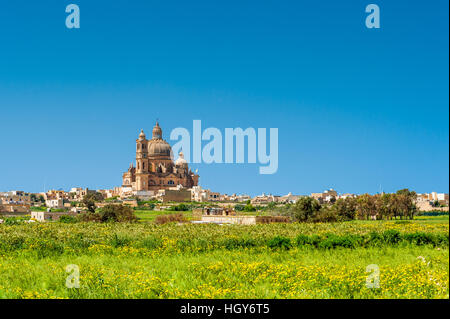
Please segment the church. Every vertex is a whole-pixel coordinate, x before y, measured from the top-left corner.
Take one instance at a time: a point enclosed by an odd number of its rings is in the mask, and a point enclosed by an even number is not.
[[[184,158],[181,151],[178,158],[174,163],[173,159],[171,146],[162,138],[162,130],[157,121],[152,132],[152,139],[147,140],[145,134],[142,129],[136,142],[136,167],[132,163],[127,171],[123,175],[123,180],[122,187],[130,188],[134,191],[157,191],[161,189],[167,189],[181,185],[186,188],[190,188],[198,185],[199,175],[195,174],[189,169],[187,161]]]

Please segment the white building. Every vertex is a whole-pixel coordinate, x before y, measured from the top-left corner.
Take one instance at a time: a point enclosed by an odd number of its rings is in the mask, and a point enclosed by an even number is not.
[[[64,208],[64,204],[63,199],[59,198],[60,199],[50,199],[46,200],[46,206],[49,208],[61,209]]]

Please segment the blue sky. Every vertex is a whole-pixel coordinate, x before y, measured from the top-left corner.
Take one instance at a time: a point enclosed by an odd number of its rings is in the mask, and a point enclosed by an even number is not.
[[[45,188],[66,189],[71,187],[108,188],[121,185],[121,174],[134,159],[135,141],[141,128],[149,133],[158,117],[166,140],[174,127],[192,128],[192,120],[201,119],[203,127],[279,128],[279,168],[277,174],[260,176],[257,164],[198,164],[201,185],[223,193],[276,194],[318,192],[330,187],[340,192],[364,193],[389,192],[406,187],[421,192],[448,192],[449,178],[448,1],[233,1],[144,1],[60,0],[32,2],[1,1],[0,14],[0,190],[20,189],[37,192]],[[65,6],[71,3],[79,4],[81,12],[81,29],[65,28]],[[365,6],[371,3],[377,3],[381,11],[381,29],[365,28]]]

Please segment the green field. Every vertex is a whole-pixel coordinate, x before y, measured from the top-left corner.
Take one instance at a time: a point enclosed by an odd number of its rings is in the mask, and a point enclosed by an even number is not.
[[[152,222],[155,220],[156,216],[161,215],[179,213],[183,213],[184,216],[188,219],[192,218],[192,211],[177,212],[175,211],[164,211],[144,210],[135,210],[134,212],[140,221],[145,222]]]
[[[156,225],[150,221],[161,212],[146,211],[138,215],[142,222],[131,224],[109,223],[105,224],[87,223],[65,224],[54,222],[40,224],[0,225],[0,298],[449,298],[449,250],[448,241],[449,227],[448,216],[421,217],[413,221],[355,221],[340,223],[265,224],[252,226],[176,224]],[[66,288],[66,265],[78,265],[80,272],[79,288]],[[375,264],[379,270],[379,288],[368,288],[366,267]]]

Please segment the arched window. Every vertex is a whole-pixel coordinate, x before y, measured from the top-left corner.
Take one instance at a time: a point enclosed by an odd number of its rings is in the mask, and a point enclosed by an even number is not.
[[[173,180],[169,180],[168,183],[170,185],[174,185],[174,181]]]

